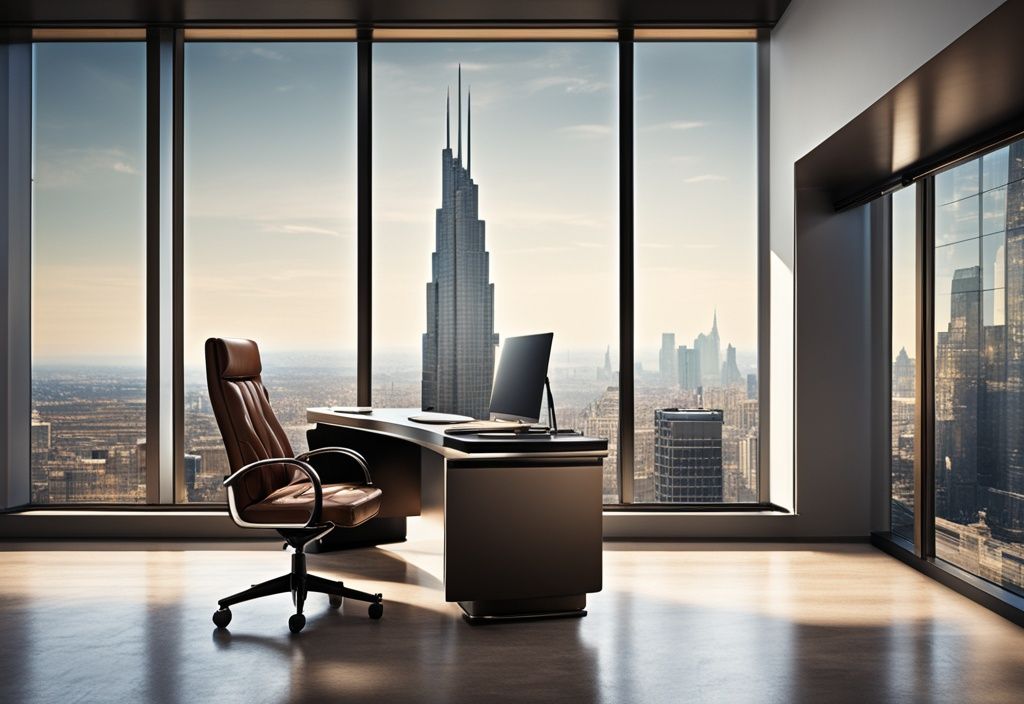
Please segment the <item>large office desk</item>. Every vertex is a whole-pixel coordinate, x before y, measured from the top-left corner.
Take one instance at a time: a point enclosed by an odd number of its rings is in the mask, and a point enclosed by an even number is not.
[[[443,433],[448,426],[419,424],[407,419],[419,409],[376,409],[369,415],[336,413],[327,408],[307,409],[308,421],[316,425],[308,433],[310,449],[335,445],[353,448],[367,457],[375,483],[383,490],[383,504],[377,521],[378,531],[362,538],[370,542],[404,538],[405,517],[432,510],[442,511],[444,530],[444,599],[458,602],[469,619],[585,614],[586,594],[602,589],[602,462],[607,453],[607,440],[566,435],[500,439]]]

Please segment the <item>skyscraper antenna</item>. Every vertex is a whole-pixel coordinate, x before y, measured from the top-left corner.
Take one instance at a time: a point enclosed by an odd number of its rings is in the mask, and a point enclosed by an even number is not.
[[[471,88],[469,88],[467,92],[467,163],[466,167],[467,171],[467,176],[470,176],[471,172]]]
[[[461,62],[458,66],[458,152],[457,156],[461,164],[462,135],[461,126]]]
[[[446,100],[446,149],[450,149],[450,86],[447,91]]]

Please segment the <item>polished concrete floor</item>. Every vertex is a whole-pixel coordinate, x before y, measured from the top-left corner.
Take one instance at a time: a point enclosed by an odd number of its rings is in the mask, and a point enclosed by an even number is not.
[[[326,597],[312,596],[306,629],[297,637],[287,631],[290,597],[283,595],[236,606],[229,632],[216,632],[210,620],[217,598],[287,570],[288,556],[274,544],[0,544],[0,701],[5,702],[591,702],[1024,702],[1024,631],[865,544],[606,544],[604,591],[589,598],[590,616],[580,619],[473,627],[462,621],[456,606],[442,602],[442,559],[436,534],[398,545],[310,556],[310,570],[386,596],[385,618],[378,622],[367,619],[365,605],[347,601],[341,612],[328,610]]]

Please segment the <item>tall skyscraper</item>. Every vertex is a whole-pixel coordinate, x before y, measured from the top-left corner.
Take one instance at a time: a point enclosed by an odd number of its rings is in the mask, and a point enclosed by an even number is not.
[[[660,409],[655,411],[655,450],[654,467],[655,501],[660,502],[686,503],[701,502],[721,502],[723,498],[723,463],[722,448],[723,412],[719,410]]]
[[[1021,430],[1024,426],[1024,179],[1024,141],[1018,141],[1009,146],[1009,169],[1006,197],[1005,248],[1003,280],[1005,284],[1005,320],[1004,343],[1001,347],[1005,373],[1002,396],[1003,400],[1001,422],[988,424],[1001,426],[1003,431],[997,441],[1001,446],[999,466],[988,492],[988,509],[987,520],[995,537],[1012,543],[1024,543],[1024,434]],[[990,336],[986,334],[986,350],[993,349]]]
[[[756,373],[748,373],[746,378],[747,396],[747,400],[758,400],[758,381]]]
[[[662,342],[659,357],[659,372],[662,385],[667,386],[674,386],[677,382],[678,375],[676,346],[674,333],[662,333]]]
[[[935,355],[936,498],[937,514],[963,524],[973,523],[977,519],[978,503],[978,447],[979,409],[978,398],[981,349],[981,266],[972,266],[955,270],[951,281],[950,319],[946,330],[937,332]]]
[[[743,386],[744,380],[742,375],[738,367],[735,347],[729,344],[726,351],[726,361],[722,364],[721,383],[724,386]]]
[[[442,152],[442,205],[436,212],[436,232],[435,251],[432,255],[432,280],[427,285],[427,330],[423,337],[422,407],[440,412],[461,414],[477,418],[487,418],[494,368],[495,349],[499,337],[494,331],[494,287],[489,281],[489,255],[485,247],[485,224],[478,216],[478,189],[471,177],[471,93],[467,100],[467,140],[465,166],[462,159],[461,100],[461,66],[458,81],[458,152],[453,156],[450,140],[450,97],[446,109],[446,145]]]
[[[694,349],[698,350],[702,377],[702,386],[711,387],[720,385],[720,371],[721,367],[720,348],[720,338],[717,326],[717,311],[715,311],[712,328],[709,334],[700,333],[694,341]]]
[[[701,376],[700,357],[697,349],[691,349],[684,345],[678,347],[677,354],[677,362],[679,387],[683,390],[690,391],[696,391],[702,384]]]

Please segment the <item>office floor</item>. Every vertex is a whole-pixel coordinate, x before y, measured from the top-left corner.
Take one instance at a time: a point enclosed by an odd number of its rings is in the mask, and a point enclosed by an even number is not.
[[[289,557],[274,544],[0,544],[0,702],[295,702],[340,700],[355,702],[917,702],[1019,702],[1024,686],[1024,631],[867,545],[606,544],[604,591],[589,598],[590,616],[582,619],[472,627],[462,621],[456,606],[442,602],[440,544],[435,533],[399,545],[311,556],[310,571],[343,579],[352,586],[385,593],[384,620],[368,620],[365,605],[347,602],[341,612],[328,610],[326,597],[312,597],[305,631],[296,638],[286,630],[291,600],[285,595],[236,606],[229,632],[215,632],[210,619],[217,598],[287,570]]]

